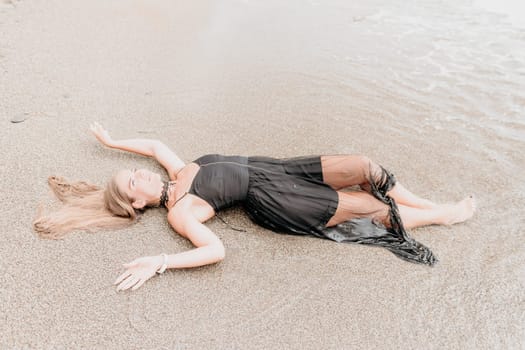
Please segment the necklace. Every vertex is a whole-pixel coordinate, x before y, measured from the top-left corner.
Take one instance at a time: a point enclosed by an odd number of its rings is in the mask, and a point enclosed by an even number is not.
[[[167,206],[167,204],[169,200],[169,195],[168,193],[171,186],[175,185],[175,182],[173,181],[166,181],[164,183],[160,199],[160,205],[163,206]]]

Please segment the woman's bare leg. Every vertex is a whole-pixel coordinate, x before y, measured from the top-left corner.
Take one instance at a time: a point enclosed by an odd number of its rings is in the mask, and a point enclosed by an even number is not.
[[[321,160],[324,182],[336,190],[356,185],[360,185],[363,190],[369,192],[369,183],[368,179],[373,178],[374,173],[379,175],[382,171],[379,165],[370,160],[368,157],[356,155],[336,155],[334,156],[321,156]],[[387,194],[390,196],[399,204],[414,208],[431,209],[438,205],[416,195],[411,192],[398,182]]]
[[[428,209],[415,208],[402,205],[398,205],[398,207],[402,222],[407,229],[419,227],[433,224],[440,225],[451,225],[465,221],[472,217],[476,208],[476,204],[473,197],[468,197],[458,203],[452,204],[438,205],[432,208]]]
[[[411,192],[398,182],[394,186],[387,194],[395,200],[397,204],[403,205],[414,208],[429,209],[436,208],[438,205],[429,200],[420,197],[416,195]]]
[[[363,191],[347,192],[338,191],[338,208],[333,216],[326,225],[328,227],[333,226],[346,221],[358,218],[370,218],[386,226],[390,226],[390,207],[386,204],[380,201],[369,193]]]
[[[435,207],[426,209],[409,207],[404,205],[398,205],[400,215],[405,228],[414,228],[433,224],[442,225],[450,225],[468,220],[473,214],[475,210],[475,200],[471,196],[455,204],[436,205]],[[330,227],[349,220],[359,218],[369,218],[381,223],[386,227],[390,227],[390,207],[367,192],[360,191],[358,192],[338,192],[339,200],[339,204],[335,214],[329,221],[326,226]]]
[[[352,155],[336,155],[332,156],[321,156],[321,163],[324,183],[326,183],[336,190],[356,185],[360,185],[368,182],[367,177],[369,170],[370,159],[364,156]]]

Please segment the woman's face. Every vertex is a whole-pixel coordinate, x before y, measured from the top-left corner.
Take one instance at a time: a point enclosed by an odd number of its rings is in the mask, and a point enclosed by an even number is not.
[[[160,174],[158,174],[146,169],[134,169],[130,170],[126,169],[118,172],[115,179],[118,187],[121,192],[126,193],[129,198],[131,198],[133,202],[137,202],[139,208],[159,200],[162,191],[163,183]]]

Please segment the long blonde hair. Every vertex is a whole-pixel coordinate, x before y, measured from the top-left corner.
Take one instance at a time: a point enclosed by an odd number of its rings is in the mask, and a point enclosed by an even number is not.
[[[57,198],[62,202],[62,206],[57,210],[46,214],[40,207],[33,223],[33,228],[40,237],[50,239],[61,239],[65,234],[74,230],[82,230],[93,231],[94,229],[119,228],[127,226],[135,222],[137,218],[137,213],[131,204],[131,199],[126,194],[119,191],[114,176],[108,183],[105,190],[98,186],[82,181],[70,182],[61,177],[52,176],[48,178],[49,186]]]

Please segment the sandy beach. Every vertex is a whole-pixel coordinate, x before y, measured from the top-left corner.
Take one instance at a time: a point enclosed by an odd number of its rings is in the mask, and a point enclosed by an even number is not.
[[[0,0],[0,195],[0,306],[0,349],[444,349],[525,349],[525,181],[525,30],[503,14],[466,1],[404,2],[377,0],[355,5],[344,1],[181,1],[153,0],[108,1]],[[58,241],[41,240],[30,227],[39,205],[56,206],[45,181],[53,174],[103,185],[118,169],[140,167],[162,171],[153,160],[101,147],[88,131],[91,121],[99,121],[117,138],[155,138],[167,143],[186,163],[206,153],[285,157],[316,154],[365,154],[393,172],[408,189],[435,202],[457,201],[474,193],[479,209],[470,221],[450,227],[432,226],[409,231],[414,238],[432,249],[440,261],[434,268],[405,262],[383,249],[273,233],[253,224],[239,207],[223,212],[225,223],[213,218],[207,225],[220,237],[226,248],[226,259],[219,264],[188,270],[171,270],[152,279],[136,292],[117,292],[113,284],[125,263],[142,256],[181,252],[191,248],[190,242],[176,234],[167,223],[165,209],[149,209],[135,226],[122,230],[93,233],[75,232]]]

